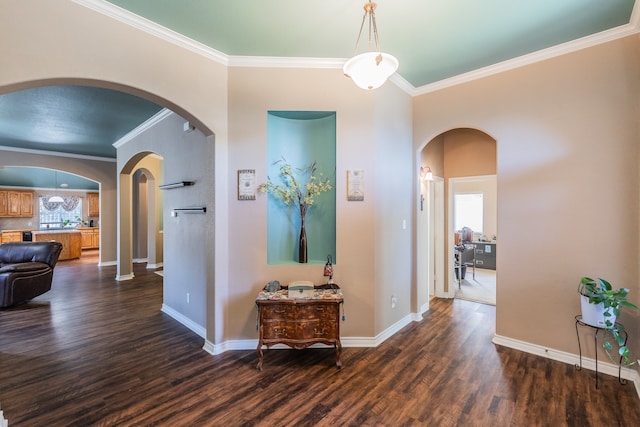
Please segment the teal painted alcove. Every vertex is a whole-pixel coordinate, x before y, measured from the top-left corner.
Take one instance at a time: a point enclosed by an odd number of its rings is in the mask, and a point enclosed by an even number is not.
[[[293,168],[303,168],[316,161],[318,172],[331,179],[333,189],[320,195],[314,205],[308,209],[305,222],[308,245],[308,263],[324,264],[329,254],[336,260],[336,212],[335,181],[336,159],[336,112],[292,111],[269,111],[267,115],[267,173],[272,181],[281,182],[279,165],[274,163],[284,158]],[[297,264],[298,256],[298,243],[300,227],[300,216],[297,206],[287,206],[269,194],[267,205],[267,264]]]

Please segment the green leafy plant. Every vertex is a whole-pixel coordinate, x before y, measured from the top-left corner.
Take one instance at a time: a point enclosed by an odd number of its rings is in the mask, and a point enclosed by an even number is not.
[[[301,226],[298,245],[298,262],[303,263],[307,263],[307,244],[305,226],[305,219],[308,209],[317,202],[316,200],[319,195],[332,189],[331,179],[323,177],[322,173],[317,173],[317,165],[315,161],[309,165],[303,168],[293,168],[284,158],[275,162],[274,164],[279,164],[281,182],[277,183],[268,178],[267,182],[259,185],[257,190],[270,194],[287,206],[293,205],[298,207],[301,221]]]
[[[317,173],[317,165],[315,161],[309,165],[303,168],[293,168],[284,158],[275,162],[274,164],[279,164],[281,183],[277,183],[268,178],[267,182],[258,186],[258,191],[270,194],[274,196],[286,205],[293,205],[299,208],[300,215],[303,222],[309,207],[315,204],[316,200],[319,195],[332,189],[332,184],[330,179],[324,177],[322,173]]]
[[[610,332],[618,348],[617,352],[619,356],[623,358],[625,364],[631,365],[636,362],[631,362],[629,357],[630,353],[629,349],[626,345],[626,334],[624,334],[624,326],[611,320],[612,315],[620,316],[620,308],[625,307],[638,310],[638,307],[628,301],[629,289],[625,288],[613,289],[612,285],[607,281],[601,278],[595,280],[588,277],[582,277],[580,282],[579,293],[584,296],[588,297],[590,304],[602,304],[604,308],[605,325],[608,333]],[[606,339],[603,346],[612,360],[608,350],[613,350],[614,346],[610,340]]]

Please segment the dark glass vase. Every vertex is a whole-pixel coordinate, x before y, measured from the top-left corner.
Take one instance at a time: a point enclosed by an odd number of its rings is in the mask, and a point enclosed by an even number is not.
[[[298,258],[298,263],[308,263],[307,248],[307,240],[304,219],[302,219],[299,239]]]

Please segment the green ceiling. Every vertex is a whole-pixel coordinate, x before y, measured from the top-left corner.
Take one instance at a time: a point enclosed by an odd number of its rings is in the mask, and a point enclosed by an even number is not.
[[[130,132],[159,111],[162,107],[138,97],[115,91],[92,87],[68,86],[52,86],[31,89],[0,95],[0,145],[102,157],[115,158],[116,150],[112,144]]]
[[[418,87],[629,23],[634,4],[634,0],[377,0],[376,18],[383,50],[396,56],[400,63],[398,73],[414,86]],[[364,0],[324,0],[320,1],[298,0],[191,0],[186,2],[171,0],[110,0],[111,3],[228,55],[281,57],[346,58],[352,56],[363,12]]]

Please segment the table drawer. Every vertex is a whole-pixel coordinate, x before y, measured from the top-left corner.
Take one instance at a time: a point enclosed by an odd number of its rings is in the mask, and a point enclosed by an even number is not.
[[[338,339],[338,332],[337,323],[329,321],[309,320],[311,321],[302,321],[298,324],[299,338],[302,339]]]
[[[297,323],[295,322],[280,321],[274,320],[270,320],[265,322],[261,326],[263,339],[295,339],[297,332]]]

